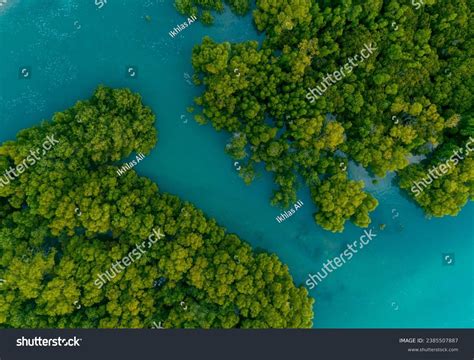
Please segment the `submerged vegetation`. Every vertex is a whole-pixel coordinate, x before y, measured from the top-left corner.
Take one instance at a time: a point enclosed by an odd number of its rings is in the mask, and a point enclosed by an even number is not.
[[[117,176],[118,161],[124,161],[133,153],[149,153],[156,141],[155,118],[149,108],[142,105],[141,98],[128,90],[99,87],[90,100],[77,102],[73,107],[55,114],[52,121],[19,132],[16,141],[5,142],[0,148],[0,173],[16,166],[50,134],[60,142],[13,182],[0,189],[0,328],[148,328],[158,324],[166,328],[306,328],[312,325],[312,300],[304,287],[295,287],[287,267],[276,256],[264,252],[254,253],[249,245],[217,224],[192,205],[174,196],[161,192],[154,183],[130,170],[121,176]],[[94,280],[149,236],[153,229],[160,229],[164,235],[137,260],[98,287]]]
[[[213,23],[214,19],[211,11],[216,11],[220,13],[224,11],[224,2],[221,0],[175,0],[174,4],[176,8],[181,14],[188,15],[196,15],[204,24],[209,25]],[[250,9],[250,0],[225,0],[225,4],[229,5],[234,13],[241,15],[245,15]]]
[[[273,173],[276,188],[271,202],[284,208],[297,200],[296,191],[302,182],[309,187],[317,210],[314,216],[315,222],[330,231],[341,232],[347,220],[365,228],[370,222],[370,212],[377,207],[377,200],[365,192],[363,183],[348,179],[347,160],[352,160],[368,169],[373,174],[383,178],[389,171],[398,172],[400,186],[423,207],[427,214],[436,216],[455,215],[474,195],[474,162],[471,156],[450,170],[449,174],[437,180],[418,197],[411,191],[413,183],[433,166],[449,157],[454,147],[462,147],[473,133],[474,46],[472,4],[467,0],[425,1],[425,6],[415,7],[408,1],[369,0],[365,1],[257,0],[253,16],[256,28],[266,34],[262,45],[252,41],[237,43],[217,43],[207,36],[193,51],[192,62],[195,72],[195,84],[204,84],[205,90],[195,101],[203,110],[195,119],[200,123],[210,122],[217,131],[224,130],[232,134],[226,149],[227,153],[242,164],[240,175],[248,184],[256,177],[256,165],[264,162],[266,170]],[[353,71],[327,86],[319,98],[311,103],[306,95],[330,75],[342,69],[347,62],[353,64]],[[364,61],[356,64],[350,59],[367,45],[375,47],[376,51]],[[410,164],[410,158],[420,154],[424,160],[417,164]]]

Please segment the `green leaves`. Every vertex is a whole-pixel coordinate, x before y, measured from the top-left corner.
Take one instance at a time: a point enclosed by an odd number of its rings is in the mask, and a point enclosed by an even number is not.
[[[41,327],[78,328],[149,328],[160,321],[165,328],[285,327],[310,327],[312,323],[312,300],[303,288],[296,288],[288,271],[275,256],[253,253],[249,246],[235,235],[229,234],[194,206],[171,195],[159,192],[158,187],[149,180],[138,176],[133,169],[119,177],[114,162],[134,152],[150,151],[156,140],[153,113],[142,104],[139,96],[127,90],[99,87],[92,98],[55,115],[53,121],[21,132],[19,140],[0,146],[0,164],[8,164],[23,156],[25,150],[47,134],[56,134],[66,146],[55,148],[48,157],[40,161],[11,186],[14,191],[0,192],[0,277],[7,281],[0,291],[0,327],[35,328]],[[240,157],[247,142],[244,136],[236,137],[231,152]],[[152,244],[146,239],[154,228],[160,228],[165,236]],[[131,253],[134,261],[127,264],[117,262]],[[287,299],[296,306],[288,310],[288,303],[280,299]]]
[[[266,34],[261,47],[252,42],[218,44],[208,38],[194,49],[192,60],[199,83],[205,84],[205,92],[196,100],[215,129],[238,133],[241,139],[233,139],[225,149],[236,159],[241,159],[248,154],[251,160],[239,173],[247,184],[256,177],[254,165],[264,161],[266,170],[274,173],[277,187],[271,202],[284,207],[294,200],[297,186],[294,176],[300,175],[315,193],[322,189],[324,194],[312,196],[319,209],[315,217],[317,223],[332,231],[342,231],[346,220],[350,220],[361,227],[370,224],[369,214],[376,206],[375,200],[363,191],[363,185],[340,179],[339,151],[380,178],[392,170],[403,174],[415,155],[436,156],[433,150],[445,142],[453,141],[459,145],[462,137],[472,133],[474,73],[472,30],[468,23],[473,14],[468,1],[427,2],[422,10],[401,1],[371,0],[359,5],[348,1],[337,3],[326,1],[321,4],[307,0],[258,0],[253,15],[256,28]],[[456,214],[466,202],[471,186],[470,171],[461,167],[462,174],[451,180],[440,180],[440,194],[424,195],[416,200],[430,214]],[[329,204],[324,197],[329,194],[339,200],[335,192],[340,191],[357,204],[344,210],[342,203]],[[361,57],[369,44],[377,50],[366,59],[359,62]],[[344,75],[334,83],[328,75],[337,72]],[[446,199],[446,210],[438,200],[430,205],[435,198]],[[307,100],[308,90],[312,90],[313,104]],[[441,195],[441,189],[450,194],[448,199]],[[464,114],[461,122],[455,114]],[[234,73],[236,66],[241,76]]]
[[[333,176],[321,182],[320,186],[316,186],[311,189],[312,198],[320,210],[315,215],[315,221],[325,229],[335,232],[343,232],[345,220],[346,221],[352,218],[355,224],[362,227],[367,227],[370,223],[369,213],[375,209],[378,203],[372,196],[363,192],[363,182],[356,182],[347,179],[346,175],[341,173]]]

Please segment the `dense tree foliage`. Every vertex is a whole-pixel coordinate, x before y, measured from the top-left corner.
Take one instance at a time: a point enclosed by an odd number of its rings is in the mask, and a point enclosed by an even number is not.
[[[263,44],[252,41],[237,44],[217,43],[208,38],[194,48],[192,60],[195,71],[195,83],[205,85],[205,92],[195,100],[204,110],[195,119],[202,124],[210,121],[215,129],[233,133],[226,151],[243,164],[240,174],[248,184],[256,177],[255,164],[263,162],[267,171],[273,172],[277,187],[272,203],[286,207],[296,200],[296,192],[300,178],[310,187],[317,209],[315,221],[330,231],[342,231],[347,219],[362,227],[370,223],[369,213],[378,205],[371,195],[364,193],[362,185],[346,178],[347,160],[354,160],[382,178],[390,171],[400,172],[402,188],[410,189],[417,176],[421,176],[451,147],[465,142],[468,130],[472,132],[474,52],[472,0],[426,0],[423,6],[413,6],[410,1],[356,0],[325,1],[297,0],[257,0],[253,14],[256,28],[266,34]],[[416,200],[431,214],[438,216],[457,213],[468,200],[473,198],[473,161],[467,160]],[[316,101],[309,102],[308,91],[321,84],[323,79],[341,69],[346,69],[345,76],[332,83]],[[367,46],[375,50],[366,60],[355,63],[354,58]],[[427,159],[419,165],[409,163],[416,154]],[[346,64],[351,64],[352,71],[348,73]],[[463,121],[467,130],[461,131]]]
[[[460,124],[445,135],[444,142],[423,161],[418,164],[413,164],[400,171],[400,187],[412,194],[415,200],[425,211],[430,216],[441,217],[447,215],[455,216],[469,200],[474,199],[474,121],[472,115],[459,122]],[[445,173],[441,172],[440,166],[444,166]],[[435,176],[429,176],[430,169]],[[436,173],[431,169],[437,169]]]
[[[18,164],[50,134],[60,142],[18,178],[0,189],[0,278],[5,280],[0,288],[0,327],[29,328],[57,327],[62,328],[149,328],[159,323],[166,328],[299,328],[312,326],[312,301],[304,287],[296,288],[287,269],[274,254],[252,252],[250,246],[218,225],[192,205],[174,196],[160,192],[154,183],[130,170],[121,176],[116,175],[117,161],[128,158],[133,152],[149,152],[155,144],[154,116],[149,108],[142,105],[140,97],[128,90],[99,87],[89,101],[80,101],[68,110],[55,114],[52,121],[21,131],[16,140],[4,143],[0,148],[0,172]],[[142,256],[100,287],[94,280],[150,236],[154,229],[160,229],[165,236],[146,248]]]
[[[196,15],[204,24],[209,25],[213,23],[213,17],[210,11],[213,10],[219,12],[223,12],[224,8],[224,4],[223,0],[175,0],[175,7],[182,15]],[[245,15],[250,9],[250,0],[225,0],[225,3],[230,6],[233,12],[239,15]]]

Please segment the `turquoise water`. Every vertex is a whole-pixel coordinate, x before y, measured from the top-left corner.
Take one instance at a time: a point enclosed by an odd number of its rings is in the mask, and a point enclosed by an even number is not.
[[[173,9],[172,0],[160,1],[109,0],[100,10],[93,0],[9,0],[0,10],[0,142],[13,138],[20,129],[31,126],[72,105],[78,99],[88,98],[99,83],[115,87],[128,87],[141,93],[144,101],[157,114],[158,146],[136,168],[139,173],[152,179],[164,190],[192,202],[216,219],[230,231],[235,232],[253,245],[276,253],[287,264],[296,282],[303,285],[309,273],[317,273],[326,260],[339,255],[346,245],[358,239],[363,233],[362,229],[349,225],[343,234],[331,234],[314,225],[311,214],[316,210],[311,203],[307,189],[301,189],[299,197],[305,205],[285,222],[278,224],[275,218],[281,211],[268,205],[272,189],[272,178],[265,174],[251,186],[245,186],[238,176],[231,160],[223,152],[228,135],[216,132],[209,126],[198,126],[185,110],[200,91],[186,81],[186,74],[192,74],[190,58],[193,45],[200,42],[204,35],[209,35],[218,41],[239,41],[262,38],[253,29],[250,16],[238,18],[228,12],[217,18],[215,26],[208,28],[196,22],[172,39],[167,33],[175,26],[186,20]],[[377,237],[341,268],[331,274],[309,294],[315,297],[315,328],[387,327],[474,327],[474,247],[474,204],[468,204],[456,218],[426,219],[421,211],[394,187],[390,175],[374,187],[365,171],[351,163],[350,172],[352,178],[366,180],[368,189],[381,203],[373,215],[373,225]],[[454,266],[442,265],[442,254],[455,253]],[[136,78],[128,78],[125,71],[130,65],[138,69]],[[18,75],[23,67],[28,71],[28,79],[23,79]],[[144,20],[145,15],[151,16],[151,23]],[[382,223],[387,225],[383,231],[378,228]]]

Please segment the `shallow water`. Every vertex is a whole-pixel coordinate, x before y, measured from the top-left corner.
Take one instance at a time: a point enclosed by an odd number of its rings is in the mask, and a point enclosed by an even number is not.
[[[128,87],[142,94],[144,103],[151,106],[157,116],[159,142],[151,154],[135,168],[139,173],[152,179],[164,190],[192,202],[227,228],[252,244],[276,253],[287,264],[296,282],[303,285],[309,273],[316,273],[327,259],[338,256],[347,244],[357,240],[363,233],[362,229],[349,225],[343,234],[332,234],[313,224],[312,215],[315,209],[311,203],[307,189],[300,189],[299,197],[305,205],[281,225],[274,219],[281,211],[268,205],[272,190],[272,179],[266,173],[251,186],[245,186],[238,176],[232,161],[223,151],[228,135],[216,132],[209,126],[198,126],[186,110],[200,90],[188,83],[188,75],[193,75],[190,60],[193,45],[199,43],[204,35],[209,35],[218,41],[239,41],[262,38],[253,29],[250,16],[239,19],[228,12],[216,18],[216,24],[209,28],[195,22],[173,39],[167,33],[186,19],[175,12],[171,0],[157,1],[110,0],[100,9],[90,0],[10,0],[0,11],[0,141],[12,139],[19,130],[33,125],[74,104],[76,100],[90,97],[95,87],[101,83],[114,87]],[[366,171],[351,163],[350,172],[352,178],[366,180],[368,190],[381,202],[372,216],[376,238],[341,268],[328,275],[323,282],[310,292],[315,298],[315,327],[474,327],[474,246],[474,204],[468,204],[456,218],[426,219],[422,211],[393,187],[391,175],[373,186]],[[454,253],[454,265],[443,265],[442,255]],[[128,67],[134,68],[135,78],[126,77]],[[21,70],[29,72],[27,78],[22,78]],[[379,229],[379,224],[387,224],[383,231]]]

